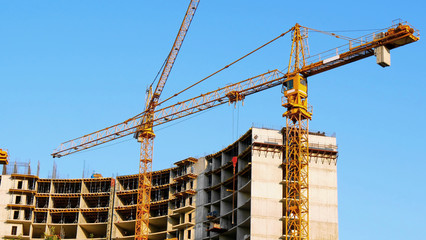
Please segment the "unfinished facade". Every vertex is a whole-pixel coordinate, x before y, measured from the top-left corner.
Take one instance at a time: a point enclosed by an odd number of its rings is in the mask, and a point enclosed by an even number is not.
[[[159,171],[153,172],[152,183],[151,202],[150,213],[151,211],[150,224],[150,232],[149,239],[157,240],[172,239],[194,239],[195,211],[197,180],[197,176],[203,169],[202,163],[194,158],[189,158],[175,163],[176,167]],[[138,178],[138,174],[133,175],[123,176],[117,177],[117,186],[115,187],[114,214],[113,218],[114,226],[111,233],[112,239],[134,239]]]
[[[134,239],[138,180],[138,174],[132,175],[120,176],[115,179],[102,177],[78,179],[43,179],[31,174],[10,173],[2,175],[0,185],[0,235],[4,239],[44,239],[44,233],[51,233],[59,236],[63,239],[109,239],[126,240]],[[153,186],[151,196],[152,202],[151,207],[150,230],[149,239],[194,239],[195,213],[197,174],[205,168],[194,158],[189,158],[175,163],[176,167],[153,172]]]
[[[283,219],[285,209],[283,204],[285,183],[283,179],[283,136],[280,130],[252,128],[236,141],[221,151],[199,159],[189,158],[175,163],[175,167],[153,172],[151,198],[149,239],[155,240],[224,239],[281,239],[285,234]],[[5,239],[43,239],[44,233],[50,231],[64,239],[108,239],[127,240],[134,239],[138,181],[138,174],[106,178],[99,176],[93,178],[73,179],[40,178],[36,175],[32,175],[29,167],[23,171],[2,172],[0,186],[0,235]],[[338,239],[337,204],[337,154],[336,139],[320,133],[311,133],[309,137],[310,145],[310,164],[309,168],[310,184],[310,238],[314,240],[327,239]]]
[[[249,239],[253,240],[268,239],[285,239],[284,212],[284,195],[285,185],[283,164],[285,152],[283,141],[283,134],[279,130],[252,128],[235,142],[219,152],[205,157],[207,164],[206,170],[199,177],[198,189],[196,239]],[[327,136],[323,133],[309,133],[310,156],[309,175],[310,239],[316,240],[329,239],[338,240],[337,195],[337,151],[336,138]],[[235,168],[232,162],[232,157],[237,157]]]

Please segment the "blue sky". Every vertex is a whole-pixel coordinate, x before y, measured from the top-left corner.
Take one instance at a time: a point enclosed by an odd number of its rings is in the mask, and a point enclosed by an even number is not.
[[[51,172],[53,160],[49,155],[60,143],[120,122],[143,111],[145,90],[153,79],[168,53],[176,35],[189,1],[4,1],[0,2],[0,147],[9,149],[12,161],[41,161],[41,177],[47,177]],[[426,115],[425,102],[426,77],[424,69],[425,43],[421,41],[391,51],[392,67],[380,68],[372,57],[309,78],[309,103],[313,105],[314,113],[310,129],[336,133],[339,147],[338,178],[339,204],[339,230],[341,239],[411,239],[423,237],[422,225],[426,222],[426,208],[421,199],[426,198],[424,169],[426,152],[424,145]],[[344,3],[340,1],[315,1],[299,4],[283,1],[201,1],[199,7],[163,93],[166,97],[215,71],[292,27],[296,22],[309,27],[329,31],[376,29],[390,26],[393,19],[400,18],[408,21],[422,32],[426,25],[423,1],[389,1],[384,2],[362,1]],[[280,87],[248,97],[240,107],[223,106],[166,128],[160,126],[156,131],[154,169],[168,168],[177,161],[190,156],[199,157],[215,152],[229,144],[252,126],[281,127],[285,124],[282,114]],[[119,143],[56,160],[60,177],[81,177],[84,165],[87,172],[97,171],[106,176],[138,173],[139,144],[130,137]],[[291,40],[287,37],[278,41],[241,63],[182,96],[182,100],[273,69],[283,69],[287,66]],[[344,44],[344,42],[312,32],[309,39],[311,53],[317,53]],[[354,37],[369,32],[339,32]]]

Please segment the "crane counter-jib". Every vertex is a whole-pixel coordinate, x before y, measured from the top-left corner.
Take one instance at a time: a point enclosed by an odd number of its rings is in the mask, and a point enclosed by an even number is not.
[[[390,50],[419,40],[420,36],[419,31],[407,23],[397,25],[394,25],[381,31],[376,32],[354,39],[352,39],[346,44],[309,57],[306,61],[306,65],[300,71],[305,77],[312,76],[325,71],[371,56],[375,54],[375,49],[380,46],[384,46]]]

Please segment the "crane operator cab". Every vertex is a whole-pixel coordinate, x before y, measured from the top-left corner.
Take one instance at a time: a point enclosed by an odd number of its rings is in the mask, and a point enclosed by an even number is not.
[[[287,78],[284,82],[282,87],[282,91],[287,101],[286,100],[285,104],[283,100],[283,107],[287,107],[287,111],[282,115],[286,117],[298,116],[301,114],[302,119],[311,119],[312,113],[308,111],[308,107],[307,100],[308,95],[307,79],[299,74],[295,75]]]

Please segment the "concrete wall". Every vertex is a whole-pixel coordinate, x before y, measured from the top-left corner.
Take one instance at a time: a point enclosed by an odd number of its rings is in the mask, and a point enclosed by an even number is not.
[[[12,200],[12,196],[9,192],[9,188],[16,188],[16,180],[13,180],[10,175],[1,175],[0,196],[0,236],[11,236],[12,231],[12,227],[17,227],[16,236],[22,235],[23,229],[22,224],[9,222],[8,221],[11,217],[12,211],[8,210],[7,206]],[[20,218],[23,214],[23,211],[20,211]],[[25,201],[24,197],[21,201]]]
[[[332,159],[325,155],[311,156],[309,168],[309,201],[310,213],[309,217],[310,223],[310,240],[338,240],[338,213],[337,190],[337,166],[336,168],[337,159]],[[310,146],[337,150],[336,138],[324,136],[310,135],[309,140]]]
[[[10,178],[10,175],[3,175],[1,176],[0,195],[0,236],[10,235],[11,233],[11,228],[10,224],[6,223],[8,216],[7,204],[9,203],[10,199],[10,197],[8,193],[9,189],[12,185],[12,182]]]
[[[195,230],[195,239],[201,239],[206,230],[206,229],[203,222],[205,220],[205,216],[207,216],[208,212],[204,207],[207,202],[207,195],[205,191],[202,190],[207,187],[208,187],[208,184],[206,176],[204,174],[206,163],[206,162],[205,158],[200,158],[197,164],[195,165],[197,166],[202,164],[204,168],[198,173],[197,182],[197,192],[196,199],[197,199],[196,203],[195,220],[196,224],[194,228]],[[199,170],[196,166],[196,171]]]
[[[282,155],[269,152],[252,150],[252,174],[251,197],[251,221],[250,240],[278,239],[282,234],[282,224],[280,220],[282,216],[282,204],[280,201],[282,198],[282,186],[280,183],[282,179],[282,169],[279,167],[282,162]],[[253,142],[282,144],[282,136],[278,130],[270,130],[253,128],[252,131]]]

